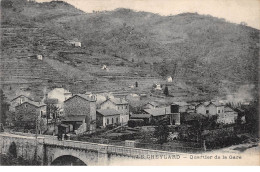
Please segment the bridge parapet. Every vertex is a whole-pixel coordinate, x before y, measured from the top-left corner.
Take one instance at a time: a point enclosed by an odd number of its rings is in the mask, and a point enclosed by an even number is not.
[[[38,146],[36,145],[36,141],[35,137],[30,137],[22,135],[14,135],[6,133],[0,133],[0,138],[1,150],[0,148],[1,153],[7,153],[9,147],[12,142],[15,142],[17,146],[19,155],[29,159],[33,158],[33,150],[37,147],[39,158],[44,163],[50,164],[57,158],[65,155],[69,155],[77,157],[87,164],[90,165],[107,165],[112,162],[118,160],[118,158],[123,158],[130,159],[139,157],[144,156],[144,157],[153,156],[171,156],[180,155],[186,153],[180,153],[163,151],[147,149],[137,148],[122,146],[102,144],[87,142],[68,140],[59,141],[56,136],[50,136],[38,137],[37,142]]]

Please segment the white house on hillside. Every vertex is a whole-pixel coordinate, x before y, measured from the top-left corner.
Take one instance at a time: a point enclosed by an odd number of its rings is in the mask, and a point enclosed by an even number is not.
[[[171,76],[168,76],[167,78],[167,82],[173,82],[173,80]]]

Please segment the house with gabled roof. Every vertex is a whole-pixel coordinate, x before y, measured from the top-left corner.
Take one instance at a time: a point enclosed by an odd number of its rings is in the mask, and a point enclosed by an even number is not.
[[[100,109],[112,109],[117,110],[120,114],[120,123],[122,124],[126,124],[128,122],[129,118],[129,104],[125,99],[121,98],[108,98],[108,99],[101,103],[100,105]]]
[[[217,102],[209,101],[211,102],[205,102],[201,103],[196,106],[196,113],[198,113],[204,115],[217,115],[217,123],[230,124],[232,124],[236,122],[238,115],[238,113],[231,108],[230,107],[226,107],[224,104]]]
[[[77,94],[73,96],[64,101],[64,118],[62,122],[71,124],[73,125],[73,129],[76,133],[80,133],[79,132],[74,130],[79,130],[82,132],[86,132],[88,131],[93,132],[96,128],[96,100],[95,96],[90,96],[83,94]]]
[[[174,106],[179,106],[173,104],[173,105],[165,107],[160,108],[146,109],[143,110],[144,113],[147,114],[151,115],[151,118],[158,120],[163,119],[161,118],[169,117],[169,124],[178,125],[180,125],[180,117],[179,108],[177,112],[174,112],[173,108],[171,107]]]
[[[20,96],[17,96],[12,99],[11,98],[10,105],[10,111],[14,111],[13,112],[15,111],[15,107],[27,101],[33,101],[33,99],[27,96],[23,95],[18,95]]]
[[[109,125],[120,124],[120,112],[116,111],[118,110],[112,109],[100,109],[98,110],[97,111],[97,126],[107,127],[105,126]]]
[[[222,113],[224,113],[224,107],[226,107],[222,104],[218,102],[214,102],[210,101],[211,102],[203,102],[197,105],[196,108],[196,113],[202,114],[205,115],[216,115]]]
[[[44,118],[46,114],[46,104],[45,104],[41,102],[37,102],[29,100],[26,101],[20,104],[15,107],[15,113],[23,116],[23,119],[27,119],[27,121],[34,121],[36,117],[39,119]],[[33,116],[29,117],[30,114],[34,114],[36,116]],[[31,118],[33,119],[28,119]]]
[[[238,113],[231,108],[229,107],[224,107],[224,113],[222,113],[218,114],[218,117],[217,122],[219,123],[230,124],[234,124],[236,121],[238,117]]]

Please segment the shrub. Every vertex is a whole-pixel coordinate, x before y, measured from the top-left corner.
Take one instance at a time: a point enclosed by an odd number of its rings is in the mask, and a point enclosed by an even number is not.
[[[140,119],[132,119],[128,121],[128,126],[133,128],[136,127],[140,126],[144,126],[144,120]]]

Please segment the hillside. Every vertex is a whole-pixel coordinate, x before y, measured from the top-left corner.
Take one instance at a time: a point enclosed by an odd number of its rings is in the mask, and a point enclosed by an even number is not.
[[[210,16],[201,15],[194,13],[188,13],[172,16],[162,16],[146,12],[137,12],[127,9],[117,9],[112,11],[89,13],[85,13],[62,1],[46,3],[14,3],[18,0],[2,0],[14,2],[12,7],[7,5],[3,8],[1,23],[11,25],[24,25],[28,24],[40,26],[50,31],[54,34],[63,39],[77,39],[82,42],[83,48],[88,55],[86,56],[77,56],[78,60],[82,61],[88,65],[97,55],[99,59],[99,64],[103,64],[105,58],[118,59],[124,67],[143,66],[147,66],[162,77],[169,75],[173,75],[175,80],[183,81],[206,92],[218,92],[229,88],[233,91],[243,84],[256,84],[258,80],[258,68],[259,38],[259,30],[254,29],[243,25],[233,24],[221,19]],[[115,59],[104,62],[108,65],[115,65]]]

